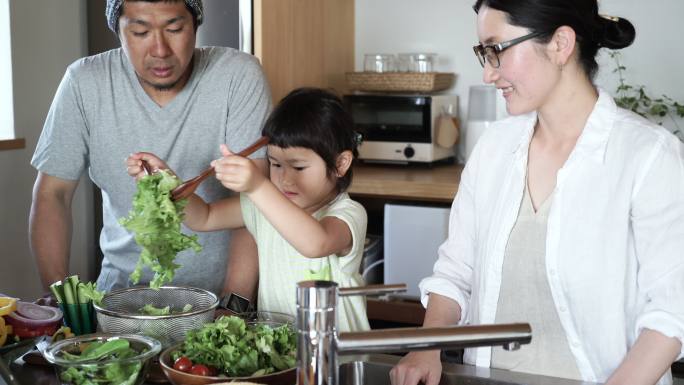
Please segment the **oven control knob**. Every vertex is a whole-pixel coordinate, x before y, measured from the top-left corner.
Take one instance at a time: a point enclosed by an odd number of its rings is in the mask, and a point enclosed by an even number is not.
[[[404,149],[404,151],[403,152],[406,158],[411,158],[415,155],[415,151],[412,147],[408,146]]]

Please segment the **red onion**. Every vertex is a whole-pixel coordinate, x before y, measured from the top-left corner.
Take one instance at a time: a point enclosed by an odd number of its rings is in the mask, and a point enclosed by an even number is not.
[[[63,315],[60,309],[52,307],[39,305],[31,303],[18,301],[17,304],[17,310],[5,317],[8,323],[14,326],[38,327],[60,323]]]

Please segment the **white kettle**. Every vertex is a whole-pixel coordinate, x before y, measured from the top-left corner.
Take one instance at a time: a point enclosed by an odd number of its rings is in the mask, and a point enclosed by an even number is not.
[[[495,87],[491,85],[477,85],[469,87],[468,114],[464,132],[465,140],[464,153],[465,157],[464,162],[469,158],[478,140],[487,129],[491,123],[497,120],[497,104],[504,105],[501,103],[497,103],[497,92]]]

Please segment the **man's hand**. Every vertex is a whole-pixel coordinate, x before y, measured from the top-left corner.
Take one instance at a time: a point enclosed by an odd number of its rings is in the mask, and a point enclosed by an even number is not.
[[[392,385],[417,385],[420,381],[427,385],[438,385],[441,376],[442,368],[439,350],[424,351],[412,352],[403,357],[400,361],[390,372],[390,378]]]
[[[126,161],[127,171],[129,175],[138,180],[148,174],[143,166],[143,161],[147,162],[153,172],[163,169],[168,170],[173,173],[165,162],[152,153],[144,152],[130,154]]]

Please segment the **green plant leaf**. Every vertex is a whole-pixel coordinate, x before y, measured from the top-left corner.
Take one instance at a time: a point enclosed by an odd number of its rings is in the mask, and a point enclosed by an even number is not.
[[[652,98],[644,85],[638,85],[628,84],[625,79],[624,73],[627,69],[620,61],[621,53],[616,51],[609,51],[609,56],[613,59],[615,66],[612,72],[619,74],[619,83],[615,89],[615,104],[622,108],[628,109],[644,117],[662,125],[662,117],[670,116],[675,126],[674,132],[680,139],[684,141],[684,136],[672,114],[675,114],[681,118],[684,118],[684,105],[663,94],[660,98]]]

